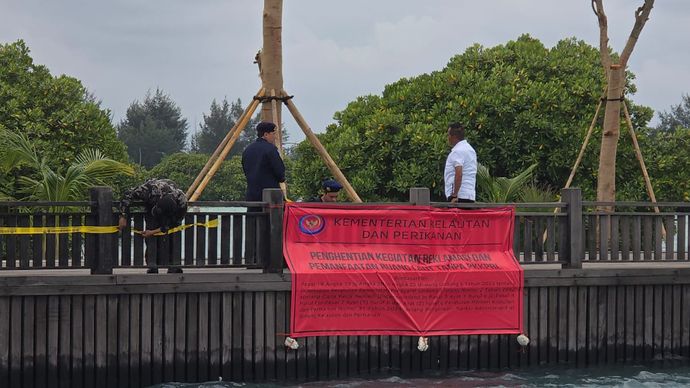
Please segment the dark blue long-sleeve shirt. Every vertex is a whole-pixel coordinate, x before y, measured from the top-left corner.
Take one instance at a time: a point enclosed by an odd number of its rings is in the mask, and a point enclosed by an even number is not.
[[[263,189],[268,188],[279,188],[279,183],[285,181],[285,167],[276,147],[276,146],[259,137],[255,142],[249,145],[244,151],[242,155],[242,167],[247,180],[246,201],[261,201]]]

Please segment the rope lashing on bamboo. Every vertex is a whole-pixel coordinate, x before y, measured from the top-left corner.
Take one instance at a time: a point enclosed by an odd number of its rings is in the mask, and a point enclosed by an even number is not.
[[[106,234],[119,233],[118,226],[99,226],[77,225],[75,226],[59,226],[37,227],[0,227],[0,235],[27,235],[50,234],[70,234],[74,233],[97,234]],[[220,224],[217,218],[204,223],[197,223],[181,225],[177,227],[169,229],[166,233],[157,233],[156,236],[160,236],[168,234],[176,233],[191,227],[197,227],[216,228]],[[134,234],[142,234],[144,231],[133,229]]]
[[[287,101],[295,97],[293,96],[295,95],[287,95],[285,96],[255,96],[254,95],[253,100],[257,100],[261,102],[261,103],[273,101],[274,100],[284,102],[282,103],[287,104]]]
[[[600,97],[601,101],[625,101],[625,97],[624,96],[620,96],[622,97],[614,99],[609,99],[605,97]]]

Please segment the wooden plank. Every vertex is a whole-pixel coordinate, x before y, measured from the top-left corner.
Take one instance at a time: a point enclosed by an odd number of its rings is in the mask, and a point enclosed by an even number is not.
[[[82,255],[82,249],[84,242],[84,233],[73,233],[71,237],[72,244],[70,257],[71,259],[71,267],[78,268],[83,266]],[[73,225],[79,225],[79,226],[84,224],[84,217],[81,213],[77,215],[73,215],[72,220]],[[128,247],[131,245],[123,245],[124,246]]]
[[[22,302],[24,297],[12,297],[10,300],[10,315],[9,344],[9,387],[22,387],[22,376],[21,371],[23,355],[22,354],[22,337],[21,333],[22,329],[23,321]]]
[[[606,261],[610,260],[608,254],[611,230],[611,224],[609,215],[603,215],[599,217],[599,247],[598,251],[597,260]]]
[[[686,357],[686,358],[690,357],[690,286],[686,285],[683,286],[681,291],[682,295],[681,310],[680,314],[681,320],[680,324],[681,328],[680,332],[681,352],[681,356]]]
[[[654,260],[654,242],[653,221],[654,221],[653,217],[649,215],[642,216],[643,230],[643,244],[644,260],[651,261],[649,260]]]
[[[129,302],[130,311],[128,324],[130,328],[129,333],[129,362],[128,367],[129,371],[128,382],[128,386],[137,387],[142,385],[141,375],[140,374],[143,368],[149,368],[149,364],[142,365],[141,356],[142,342],[150,339],[151,336],[144,338],[140,335],[143,330],[142,326],[143,322],[141,318],[142,312],[141,308],[142,295],[136,294],[131,294]]]
[[[655,286],[652,286],[651,290],[653,294],[653,303],[651,313],[653,315],[652,332],[652,358],[663,355],[663,338],[664,338],[662,317],[664,313],[663,290],[664,286],[659,285]]]
[[[348,376],[348,337],[344,336],[337,336],[338,346],[338,357],[337,361],[338,377],[340,378],[344,378]]]
[[[549,320],[548,311],[549,313],[548,304],[549,306],[548,289],[545,287],[538,288],[538,297],[538,335],[539,339],[538,346],[538,362],[541,363],[546,362],[548,359],[549,343],[550,345],[548,327]]]
[[[214,265],[218,264],[219,260],[218,247],[218,228],[206,228],[206,234],[208,237],[208,244],[207,251],[208,249],[207,257],[207,261],[208,265]],[[207,220],[213,220],[218,217],[214,215],[209,215]]]
[[[681,325],[682,303],[681,305],[682,295],[682,286],[677,285],[672,287],[672,299],[673,303],[672,308],[673,313],[672,316],[672,333],[673,333],[671,349],[672,354],[676,355],[680,355],[682,351],[681,332],[682,332]]]
[[[242,348],[244,334],[242,330],[242,316],[241,312],[243,311],[242,300],[242,292],[237,292],[232,294],[233,300],[233,311],[237,313],[232,315],[232,334],[233,338],[232,349],[232,373],[231,377],[233,381],[246,381],[242,374],[243,368],[243,360],[244,360]]]
[[[16,268],[18,265],[17,261],[19,253],[18,252],[18,239],[16,235],[5,235],[6,263],[6,267],[10,269]],[[5,220],[5,225],[9,227],[17,227],[17,216],[15,215],[4,216]]]
[[[619,226],[620,216],[616,215],[611,215],[610,218],[611,235],[610,236],[610,250],[611,260],[616,261],[621,260],[620,253],[620,233]]]
[[[358,341],[359,337],[355,336],[347,336],[348,346],[348,357],[347,376],[350,377],[358,375],[358,359],[359,353]]]
[[[662,290],[662,307],[661,311],[662,315],[660,318],[662,322],[661,327],[662,342],[661,347],[661,357],[670,357],[673,353],[674,332],[673,321],[674,314],[673,307],[673,286],[665,285],[661,286]]]
[[[328,341],[327,358],[327,373],[323,380],[331,380],[337,378],[338,374],[338,336],[327,336]],[[267,333],[267,339],[269,338]]]
[[[243,377],[244,381],[256,381],[254,374],[253,354],[254,346],[254,335],[253,337],[254,318],[253,314],[254,308],[254,293],[250,292],[243,292],[242,295],[243,314],[242,319],[242,346],[242,357]]]
[[[237,214],[233,214],[232,217],[232,264],[242,264],[243,260],[244,236],[243,238],[244,228],[244,220],[245,216]]]
[[[96,321],[96,297],[93,295],[84,295],[84,319],[83,342],[83,350],[84,386],[87,387],[91,387],[96,386],[96,376],[95,372],[96,366],[95,362],[96,348],[96,333],[95,329]]]
[[[128,386],[132,385],[129,379],[130,373],[130,354],[131,356],[130,345],[132,340],[130,331],[135,331],[135,328],[130,328],[130,316],[131,312],[130,295],[124,294],[114,299],[117,303],[117,365],[118,367],[117,372],[118,376],[117,383],[118,387]]]
[[[59,334],[60,304],[60,300],[58,296],[48,296],[48,316],[47,351],[47,367],[48,369],[47,378],[49,382],[59,382],[59,377],[58,373],[59,369],[59,362],[58,358],[59,354]]]
[[[664,259],[669,261],[676,260],[675,254],[675,250],[674,243],[675,245],[676,227],[676,220],[675,216],[663,216],[664,226],[664,230],[666,231],[665,238],[665,252]]]
[[[546,300],[546,306],[542,307],[545,310],[547,310],[547,318],[546,322],[542,322],[542,326],[547,327],[546,334],[546,338],[547,354],[542,359],[551,363],[558,363],[558,346],[559,348],[558,324],[560,320],[558,313],[559,302],[558,293],[559,289],[555,287],[547,288],[548,296]]]
[[[141,311],[140,326],[141,330],[140,359],[140,370],[139,368],[141,386],[147,386],[152,385],[153,377],[153,370],[160,370],[160,364],[155,364],[153,354],[153,344],[155,339],[154,334],[153,318],[154,306],[152,306],[154,296],[150,294],[141,294]]]
[[[10,326],[11,322],[10,315],[11,315],[10,302],[11,297],[0,296],[0,386],[10,386],[10,356],[11,330]],[[43,359],[39,359],[38,365],[43,365],[43,370],[45,370],[45,345],[42,350]],[[42,313],[43,319],[43,327],[45,327],[45,302],[43,302],[44,309]],[[37,385],[45,381],[45,372],[42,380],[37,380]],[[45,331],[43,331],[43,344],[45,344]],[[37,309],[37,319],[40,318],[39,314],[40,310]],[[41,298],[46,299],[43,297],[38,297],[37,301]],[[40,344],[38,337],[37,344]],[[38,307],[41,307],[39,302]]]
[[[568,217],[557,217],[558,227],[558,256],[560,260],[564,260],[564,258],[568,258],[570,253],[570,248],[569,241],[570,237]]]
[[[532,231],[533,223],[532,219],[525,218],[524,229],[523,247],[525,257],[524,262],[534,262],[534,252],[532,242],[533,244]]]
[[[479,369],[488,369],[489,367],[490,354],[489,347],[489,339],[488,335],[478,335],[478,365]]]
[[[60,234],[57,241],[58,245],[58,262],[60,268],[69,268],[69,247],[70,247],[68,234]],[[69,219],[67,215],[61,215],[57,216],[59,225],[64,227],[69,226]]]
[[[164,308],[165,299],[163,294],[154,294],[152,300],[152,316],[151,323],[152,329],[151,366],[151,384],[157,384],[163,382],[168,382],[172,380],[164,380],[164,369],[165,359],[164,352],[165,350],[164,345],[165,317],[164,313],[168,310]]]
[[[118,388],[118,375],[117,371],[118,361],[118,295],[107,295],[106,338],[106,358],[107,362],[106,367],[106,372],[107,378],[105,382],[106,386],[110,388]]]
[[[663,260],[663,251],[662,247],[663,241],[662,233],[663,229],[663,218],[659,216],[653,216],[654,224],[654,260]],[[670,232],[672,233],[673,228]]]
[[[630,217],[626,216],[621,216],[620,219],[621,246],[621,260],[626,261],[631,260],[631,225],[631,221]]]
[[[460,353],[459,344],[459,336],[455,335],[451,335],[453,336],[449,336],[448,345],[448,369],[454,370],[458,369],[459,361],[459,351]]]
[[[219,215],[220,219],[220,243],[220,263],[224,265],[229,264],[231,255],[230,251],[232,243],[232,226],[231,224],[232,216],[223,214],[225,215]]]
[[[470,369],[469,365],[470,361],[469,347],[470,335],[463,335],[459,337],[459,342],[458,346],[459,350],[459,357],[458,364],[460,370],[468,370]],[[527,316],[524,318],[527,319]]]
[[[222,338],[221,361],[222,365],[221,370],[224,380],[233,380],[232,367],[234,359],[233,356],[233,302],[232,293],[226,292],[221,293],[222,315],[222,327],[221,334]]]
[[[187,342],[187,295],[183,293],[178,293],[174,295],[175,299],[174,316],[174,333],[173,364],[174,369],[173,374],[175,381],[186,381],[186,354],[187,350],[186,346]]]
[[[184,253],[184,265],[189,266],[193,265],[195,262],[195,254],[194,256],[195,248],[195,242],[194,240],[195,228],[189,228],[184,231],[184,246],[185,244]],[[184,219],[184,223],[187,225],[193,224],[195,219],[194,214],[187,214]]]
[[[46,249],[45,253],[46,259],[46,268],[54,268],[56,265],[56,234],[48,234],[45,236],[46,242]],[[55,216],[49,215],[46,218],[45,227],[51,227],[55,226]]]
[[[524,216],[515,216],[514,230],[513,241],[513,247],[514,253],[519,262],[524,262],[524,255],[521,238],[524,221]]]
[[[195,258],[195,265],[200,266],[206,265],[206,260],[207,256],[206,253],[207,233],[207,229],[203,227],[198,226],[194,227],[196,235]],[[202,223],[206,222],[206,218],[204,214],[197,214],[196,217],[195,222]]]
[[[186,381],[208,381],[208,369],[201,366],[206,365],[208,341],[201,341],[201,331],[205,332],[208,325],[208,300],[206,293],[191,293],[187,294],[185,311],[186,315],[186,336],[185,341],[186,357],[184,361],[185,367]],[[203,356],[205,362],[202,364],[200,360]],[[200,377],[203,373],[204,377]]]
[[[276,377],[276,354],[277,350],[276,331],[276,318],[276,292],[265,292],[265,349],[264,359],[265,367],[265,378],[268,380],[274,380]],[[327,357],[326,362],[329,361]]]
[[[516,338],[514,335],[499,335],[499,363],[498,368],[504,369],[510,367],[510,355],[516,351],[513,340]]]
[[[120,236],[121,247],[120,248],[121,260],[119,265],[123,267],[130,267],[133,265],[132,254],[132,245],[133,241],[132,236],[132,230],[130,226],[132,220],[128,218],[127,227],[121,231]]]
[[[546,228],[547,232],[546,249],[547,255],[546,257],[547,261],[552,262],[556,261],[556,243],[557,239],[556,230],[556,217],[547,217],[546,220]]]
[[[35,383],[36,387],[43,387],[48,386],[47,373],[47,335],[48,331],[47,326],[48,319],[47,304],[47,296],[35,296],[35,346],[34,361]],[[9,332],[6,333],[2,331],[3,319],[0,315],[0,352],[7,351],[9,344],[8,337],[4,343],[2,337],[5,335],[9,336]],[[7,298],[0,298],[0,314],[9,317],[9,309],[2,308],[2,300],[10,300]],[[0,371],[7,366],[2,361],[4,356],[0,356]],[[7,386],[7,382],[0,377],[0,386]],[[75,360],[75,367],[80,358]],[[75,387],[80,386],[75,383]]]
[[[208,321],[209,331],[208,359],[209,365],[209,379],[216,379],[222,375],[222,340],[222,307],[221,303],[222,299],[220,293],[214,292],[209,295],[209,306],[208,310],[209,322]]]
[[[31,249],[31,240],[32,236],[28,235],[21,235],[18,240],[19,260],[19,264],[20,268],[26,269],[30,267]],[[18,226],[22,227],[26,227],[30,226],[30,215],[18,215]],[[31,377],[30,383],[33,384],[33,377]]]
[[[468,335],[468,366],[470,370],[477,370],[479,366],[479,339],[477,335]],[[531,298],[531,292],[530,294],[530,300]]]
[[[577,367],[586,365],[587,357],[587,335],[588,301],[588,291],[587,287],[577,287],[577,348],[576,363]]]
[[[175,294],[168,293],[163,295],[163,307],[164,305],[163,315],[163,381],[168,382],[173,381],[174,377],[175,334]]]
[[[641,216],[634,216],[632,222],[632,242],[633,260],[638,261],[643,259],[642,254],[641,241],[642,243],[642,220]]]
[[[529,298],[529,326],[528,331],[531,335],[531,341],[528,352],[529,365],[538,365],[539,361],[539,353],[542,349],[542,345],[546,338],[542,337],[539,325],[541,317],[541,311],[539,301],[539,295],[541,288],[528,288]]]
[[[615,361],[620,362],[625,360],[626,348],[626,316],[627,310],[631,309],[632,304],[628,304],[627,295],[628,288],[624,286],[616,286],[616,345],[615,352],[616,354]]]
[[[558,293],[557,312],[560,319],[558,319],[558,361],[564,363],[569,361],[568,352],[569,354],[569,331],[570,323],[574,321],[571,315],[570,317],[569,288],[565,287],[558,287],[557,289]],[[575,311],[573,306],[573,312]]]
[[[59,324],[58,333],[59,337],[58,346],[58,368],[59,386],[68,388],[72,386],[71,375],[71,335],[71,296],[64,295],[59,297]]]
[[[44,252],[43,247],[44,236],[40,235],[34,235],[32,239],[32,260],[31,267],[35,268],[39,268],[43,267],[43,256]],[[34,227],[42,227],[44,222],[43,221],[43,216],[39,215],[34,215],[33,219],[32,219]]]
[[[644,286],[638,286],[633,288],[635,293],[634,300],[635,300],[634,317],[632,321],[634,323],[634,333],[635,337],[634,342],[634,352],[632,358],[634,360],[644,360],[644,345],[645,309],[645,303],[644,301],[645,297]]]
[[[265,292],[257,292],[253,293],[254,299],[254,320],[253,351],[254,379],[260,381],[265,380],[265,336],[266,332],[265,327]]]
[[[441,372],[445,374],[449,371],[449,355],[450,339],[448,335],[444,335],[439,338],[439,348],[438,367]],[[500,336],[492,336],[496,337],[496,341],[491,343],[491,349],[492,353],[498,356],[499,352],[499,346]],[[500,368],[498,357],[495,357],[496,361],[494,368]],[[382,363],[381,367],[381,371],[384,372],[386,371],[385,364]],[[383,335],[382,338],[386,338]]]
[[[644,335],[643,339],[644,349],[644,360],[652,360],[654,353],[654,313],[654,308],[655,300],[654,296],[655,292],[653,287],[646,286],[643,288],[644,292],[644,309],[645,313],[644,324]]]
[[[198,340],[197,347],[199,350],[199,361],[197,369],[199,376],[199,381],[209,381],[213,376],[210,375],[210,369],[208,366],[210,357],[209,350],[210,346],[209,341],[210,335],[209,330],[209,322],[210,316],[209,312],[210,308],[210,295],[207,293],[199,294],[199,309]],[[239,381],[237,375],[233,375],[228,377],[235,381]],[[236,363],[239,363],[239,358],[236,358]],[[234,310],[237,311],[241,311],[242,306],[239,306],[240,310]],[[233,331],[233,335],[237,335],[239,334]]]
[[[687,235],[688,227],[687,229],[688,221],[688,217],[684,215],[680,215],[677,219],[677,256],[678,260],[690,260],[690,255],[688,255],[688,242]]]
[[[535,261],[540,262],[546,261],[544,249],[544,243],[542,239],[546,232],[546,228],[545,221],[543,217],[534,217],[534,233],[532,237],[531,237],[534,242],[535,252]]]
[[[35,297],[31,296],[27,296],[23,298],[23,307],[22,328],[21,326],[22,347],[21,351],[22,355],[22,385],[25,387],[34,387],[35,383],[34,378],[34,352],[35,334],[34,330],[35,318]]]
[[[253,264],[257,263],[257,251],[256,247],[257,243],[257,213],[247,213],[245,221],[245,234],[244,239],[245,245],[245,249],[243,261],[244,264]]]
[[[605,316],[600,309],[599,319],[600,317],[599,325],[605,327],[605,333],[604,342],[606,351],[606,355],[605,359],[608,364],[612,363],[616,361],[616,355],[617,319],[616,308],[618,304],[617,293],[617,288],[612,286],[610,287],[600,288],[600,292],[606,294],[605,305]],[[600,306],[604,301],[603,296],[600,300]],[[601,360],[604,357],[600,357]]]
[[[597,227],[598,225],[597,220],[597,216],[593,215],[589,215],[584,218],[587,220],[586,233],[586,244],[588,255],[587,261],[593,261],[597,260]]]
[[[183,265],[182,255],[183,249],[183,238],[182,233],[179,232],[169,235],[170,239],[170,243],[172,244],[172,258],[171,256],[172,261],[171,263],[175,265]]]
[[[368,357],[367,374],[375,374],[380,373],[380,346],[381,336],[369,336],[368,341],[369,345],[368,352]],[[327,341],[325,344],[327,345]]]
[[[597,294],[597,303],[594,307],[597,309],[597,329],[595,346],[597,350],[597,364],[604,364],[607,356],[607,338],[608,334],[607,327],[607,304],[608,298],[607,290],[613,288],[608,286],[603,287],[595,287]]]
[[[144,266],[144,238],[138,234],[133,235],[133,265],[138,266]],[[139,214],[133,214],[134,228],[138,230],[143,230],[144,224],[143,215]]]

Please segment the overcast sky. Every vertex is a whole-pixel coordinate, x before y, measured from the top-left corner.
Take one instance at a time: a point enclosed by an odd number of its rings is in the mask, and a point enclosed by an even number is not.
[[[106,2],[81,0],[0,0],[0,42],[7,43],[21,38],[27,42],[37,63],[46,65],[54,75],[65,74],[78,78],[112,112],[114,123],[121,121],[131,101],[142,99],[148,89],[162,88],[179,105],[192,128],[208,110],[212,99],[240,99],[247,103],[261,85],[253,57],[262,44],[261,27],[263,1],[257,0],[114,0]],[[319,133],[332,121],[332,115],[358,96],[381,93],[385,85],[402,78],[442,69],[451,57],[475,43],[489,47],[515,39],[526,32],[550,47],[561,39],[574,36],[596,46],[598,42],[598,25],[588,0],[486,0],[482,1],[440,0],[346,0],[285,0],[283,17],[284,86],[312,128]],[[658,0],[629,62],[629,68],[636,74],[638,90],[633,101],[664,111],[679,103],[682,95],[690,92],[690,0]],[[643,0],[605,0],[611,46],[620,53],[634,22],[634,11]],[[292,141],[303,140],[301,132],[284,110],[284,119]]]

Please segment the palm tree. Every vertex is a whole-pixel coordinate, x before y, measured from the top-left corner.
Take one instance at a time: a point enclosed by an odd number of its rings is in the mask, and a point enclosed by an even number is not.
[[[78,154],[74,162],[63,170],[55,169],[49,165],[44,157],[40,157],[30,140],[23,134],[0,128],[0,146],[4,150],[0,155],[0,171],[9,172],[13,167],[23,166],[29,169],[33,174],[18,177],[16,193],[24,196],[18,200],[37,201],[73,201],[86,200],[89,187],[105,184],[106,180],[119,174],[134,175],[134,170],[130,165],[110,159],[104,156],[101,151],[94,149],[87,149]],[[5,188],[5,192],[0,192],[0,197],[11,198],[6,187],[0,187],[0,191]]]
[[[532,175],[538,165],[536,162],[512,178],[502,177],[492,177],[487,167],[479,163],[476,177],[479,197],[483,202],[503,203],[516,202],[522,199],[523,193],[526,187],[531,183]]]

